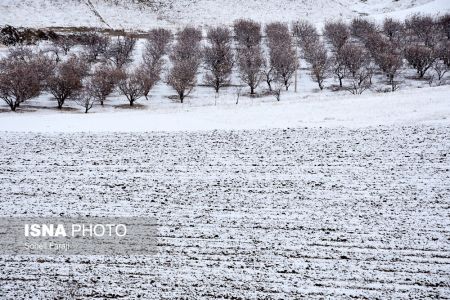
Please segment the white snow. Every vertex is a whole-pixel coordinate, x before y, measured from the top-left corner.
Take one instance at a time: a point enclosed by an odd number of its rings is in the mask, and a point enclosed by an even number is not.
[[[403,20],[409,16],[416,13],[436,15],[445,13],[446,12],[450,12],[450,1],[444,0],[435,0],[422,4],[424,5],[414,6],[405,9],[376,14],[372,15],[371,18],[378,20],[382,20],[386,17],[394,18],[399,20]]]
[[[448,124],[450,120],[450,86],[409,89],[397,92],[356,96],[346,93],[338,95],[317,93],[306,97],[292,92],[277,103],[273,97],[268,97],[263,103],[259,98],[253,99],[242,96],[239,104],[221,104],[219,98],[218,105],[194,106],[189,103],[183,105],[179,102],[167,107],[143,100],[139,100],[146,106],[130,110],[97,107],[96,112],[85,114],[80,112],[59,112],[55,109],[48,110],[36,108],[35,112],[14,113],[6,111],[0,114],[0,130],[9,131],[42,132],[134,132],[157,131],[187,131],[225,129],[251,129],[301,127],[358,127],[397,124]],[[196,99],[189,99],[195,104]]]
[[[158,254],[146,256],[0,256],[0,299],[175,299],[445,299],[450,295],[450,233],[449,204],[450,126],[412,124],[351,129],[345,128],[302,128],[259,130],[156,133],[0,133],[0,216],[154,216],[158,222]]]
[[[151,256],[0,256],[0,299],[251,299],[437,299],[450,297],[450,220],[447,215],[450,204],[450,84],[430,88],[425,80],[416,80],[414,69],[402,68],[400,91],[381,93],[387,86],[383,74],[374,75],[374,87],[362,95],[330,91],[334,79],[326,79],[324,91],[318,91],[302,65],[298,94],[291,90],[282,94],[281,103],[271,96],[251,98],[244,94],[237,105],[233,86],[225,89],[216,100],[211,88],[197,86],[183,105],[172,99],[174,92],[161,82],[152,90],[150,100],[140,99],[136,108],[129,108],[125,99],[116,93],[101,107],[96,105],[87,115],[70,100],[60,112],[48,93],[23,103],[17,113],[11,112],[4,103],[0,103],[0,216],[152,216],[158,220],[158,254]],[[437,14],[450,11],[449,2],[444,0],[386,0],[292,1],[190,0],[168,1],[156,12],[135,4],[106,5],[104,1],[92,0],[96,9],[111,27],[142,30],[157,26],[176,28],[184,24],[229,24],[236,18],[245,17],[262,21],[308,19],[318,24],[329,18],[348,18],[363,14],[377,20],[385,16],[402,18],[414,12]],[[0,0],[0,23],[18,26],[105,26],[83,0]],[[257,90],[261,95],[265,88],[263,83]]]
[[[237,18],[252,18],[263,23],[274,21],[283,21],[288,22],[300,19],[305,19],[319,24],[328,19],[348,19],[360,15],[377,17],[381,14],[404,16],[414,12],[441,14],[450,11],[449,2],[445,0],[402,0],[398,1],[386,0],[377,1],[373,0],[364,1],[356,0],[304,0],[300,1],[284,0],[271,1],[255,0],[242,1],[238,0],[213,1],[209,0],[194,0],[160,1],[152,7],[134,4],[127,1],[122,1],[117,4],[112,4],[104,0],[92,0],[93,7],[89,5],[87,0],[27,0],[23,1],[9,0],[0,0],[0,25],[7,24],[17,26],[40,27],[76,27],[83,26],[121,29],[145,31],[151,28],[161,26],[173,28],[188,24],[197,25],[231,24]],[[102,17],[106,24],[100,20],[98,14]]]

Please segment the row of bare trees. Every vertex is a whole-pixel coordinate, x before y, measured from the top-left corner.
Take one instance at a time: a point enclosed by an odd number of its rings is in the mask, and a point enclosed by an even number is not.
[[[202,43],[202,33],[198,28],[186,27],[177,33],[175,43],[171,32],[164,29],[154,29],[147,34],[142,57],[138,64],[132,64],[137,38],[125,35],[113,38],[92,32],[79,37],[60,36],[52,43],[36,53],[25,47],[12,48],[9,55],[0,61],[0,97],[14,110],[24,101],[36,97],[44,90],[52,95],[61,109],[69,98],[74,100],[85,108],[86,113],[96,103],[102,105],[115,90],[123,94],[132,106],[141,97],[147,98],[154,85],[162,79],[175,90],[182,103],[197,84],[197,77],[201,64],[205,70],[203,83],[213,88],[217,94],[222,88],[230,85],[233,69],[237,69],[241,84],[248,86],[250,95],[254,95],[261,83],[267,84],[268,91],[279,100],[282,90],[288,90],[294,79],[300,61],[305,61],[312,79],[317,83],[320,90],[324,89],[325,79],[333,77],[339,82],[338,89],[345,89],[354,94],[360,94],[371,87],[374,73],[383,73],[393,92],[398,88],[398,74],[406,62],[416,70],[419,78],[425,77],[428,70],[433,69],[438,83],[442,80],[450,65],[450,18],[448,14],[440,17],[414,15],[402,22],[387,18],[381,26],[362,18],[355,18],[349,25],[342,21],[326,22],[321,36],[314,25],[304,21],[293,23],[291,28],[286,24],[278,22],[269,24],[263,28],[257,22],[250,20],[237,20],[231,30],[227,27],[214,27],[207,30],[206,41]],[[80,43],[84,47],[74,55],[71,49]]]
[[[137,39],[127,36],[119,37],[113,40],[96,34],[90,34],[86,36],[85,50],[77,55],[72,54],[61,56],[62,52],[68,54],[73,44],[67,40],[52,44],[47,48],[36,53],[25,47],[11,48],[8,56],[0,60],[0,96],[10,107],[14,112],[22,102],[38,96],[43,91],[50,93],[56,101],[58,109],[62,109],[67,100],[72,100],[84,107],[87,113],[96,102],[103,106],[105,101],[115,90],[120,91],[128,100],[131,106],[139,98],[148,96],[150,90],[160,78],[162,63],[162,57],[167,54],[167,47],[172,36],[169,31],[157,29],[150,32],[147,41],[141,64],[137,67],[129,70],[128,66],[132,61],[132,55]]]
[[[309,63],[311,76],[318,84],[320,89],[323,89],[323,81],[328,77],[332,76],[338,80],[340,89],[344,87],[344,80],[348,81],[345,88],[355,94],[360,94],[371,86],[373,74],[380,71],[386,76],[387,82],[394,92],[398,87],[397,75],[404,65],[404,60],[416,70],[419,78],[423,78],[429,69],[434,69],[439,85],[449,67],[450,47],[449,31],[450,25],[450,14],[439,17],[434,17],[416,14],[402,22],[387,17],[381,26],[362,18],[356,18],[349,24],[339,21],[326,23],[323,32],[324,41],[320,39],[320,35],[314,26],[306,22],[296,22],[293,27],[293,33],[296,38],[304,59]],[[331,55],[326,54],[330,49]]]

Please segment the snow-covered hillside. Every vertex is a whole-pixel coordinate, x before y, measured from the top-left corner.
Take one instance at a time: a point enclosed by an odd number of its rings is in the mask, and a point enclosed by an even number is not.
[[[78,26],[122,28],[126,29],[145,30],[156,26],[175,27],[186,24],[207,25],[220,24],[229,24],[238,18],[252,18],[261,22],[278,21],[289,21],[301,19],[306,19],[316,23],[322,23],[325,19],[348,18],[362,15],[378,16],[388,14],[403,17],[413,12],[432,13],[450,11],[450,2],[446,0],[401,0],[397,1],[385,0],[380,1],[372,0],[365,1],[355,0],[267,0],[226,0],[222,1],[208,0],[151,1],[153,4],[137,4],[132,1],[121,1],[117,4],[112,3],[120,1],[100,0],[0,0],[0,25],[9,24],[14,26],[45,27],[60,26],[65,27]]]

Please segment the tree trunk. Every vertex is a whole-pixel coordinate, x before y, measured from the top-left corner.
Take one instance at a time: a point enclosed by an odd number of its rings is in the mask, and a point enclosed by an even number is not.
[[[394,83],[394,75],[390,74],[389,75],[389,83],[392,84]]]
[[[215,88],[214,86],[216,93],[219,93],[220,85],[220,81],[217,79],[215,83]]]
[[[185,92],[180,92],[179,95],[179,97],[182,104],[184,101],[184,96],[185,98],[184,93]]]
[[[254,87],[253,86],[249,87],[251,88],[251,95],[252,95],[256,94],[254,92]]]

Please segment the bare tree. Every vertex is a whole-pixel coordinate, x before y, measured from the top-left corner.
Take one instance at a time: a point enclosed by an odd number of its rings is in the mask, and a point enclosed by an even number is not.
[[[75,39],[73,37],[66,35],[59,35],[53,43],[54,43],[55,47],[61,49],[65,56],[66,55],[67,55],[70,50],[76,45]]]
[[[262,54],[261,45],[257,46],[254,46],[250,48],[243,48],[238,51],[238,55],[239,73],[241,81],[246,84],[250,87],[250,94],[253,95],[255,94],[255,90],[258,86],[262,78],[262,68],[264,63],[264,59]]]
[[[371,64],[370,58],[368,54],[362,46],[355,44],[347,43],[342,46],[339,52],[340,58],[344,69],[345,67],[345,72],[348,72],[350,84],[347,88],[352,94],[361,94],[371,86],[371,80],[373,72],[373,68]]]
[[[146,64],[151,65],[160,61],[164,55],[167,55],[169,51],[170,45],[173,39],[172,33],[166,29],[160,28],[158,29],[154,29],[149,32],[147,38],[145,45],[145,50],[143,56]]]
[[[358,18],[353,19],[351,23],[350,28],[352,35],[364,41],[369,35],[377,32],[378,31],[377,27],[374,23],[363,18],[358,17]]]
[[[342,89],[343,85],[343,79],[346,77],[347,73],[347,68],[345,63],[344,54],[341,53],[341,51],[337,51],[339,52],[334,53],[330,60],[330,67],[333,73],[337,78],[339,81],[339,85]]]
[[[403,65],[402,47],[399,44],[399,38],[396,40],[390,40],[385,36],[378,33],[372,33],[366,41],[365,45],[373,59],[373,62],[385,73],[388,78],[388,82],[392,87],[392,92],[398,88],[398,82],[395,81],[394,78],[398,71]]]
[[[182,30],[178,32],[177,38],[177,42],[182,42],[189,43],[193,41],[200,42],[202,39],[202,33],[200,29],[192,26],[187,26],[182,29]]]
[[[266,32],[268,43],[270,67],[266,67],[265,72],[267,82],[271,91],[270,78],[271,80],[271,70],[273,70],[273,75],[283,82],[287,91],[291,83],[291,80],[298,66],[298,61],[291,35],[290,35],[288,26],[282,23],[271,23],[266,26]]]
[[[441,30],[439,30],[439,23],[432,17],[428,15],[415,14],[405,20],[405,27],[407,31],[411,38],[411,42],[419,42],[424,44],[425,46],[432,47],[439,41],[440,37]]]
[[[54,55],[54,59],[56,62],[60,62],[61,60],[61,49],[53,44],[51,45],[50,45],[44,49],[44,52],[53,54]]]
[[[364,66],[357,70],[357,72],[352,76],[350,80],[350,84],[347,88],[348,91],[354,95],[361,94],[366,90],[370,88],[371,84],[371,79],[370,81],[371,74],[371,70],[368,68]]]
[[[443,60],[443,62],[449,66],[450,68],[450,40],[445,40],[438,43],[439,44],[435,47],[435,51],[436,57],[437,57]]]
[[[383,22],[383,33],[388,37],[391,42],[395,41],[399,41],[404,33],[404,28],[403,24],[399,21],[395,20],[391,18],[385,18]]]
[[[269,46],[270,47],[276,46],[279,43],[288,43],[288,42],[292,43],[292,38],[287,25],[283,23],[279,22],[273,22],[275,23],[270,23],[266,25],[265,30],[266,35]]]
[[[398,88],[398,86],[397,82],[395,82],[395,77],[398,72],[403,65],[403,59],[400,53],[396,52],[393,52],[389,53],[382,53],[379,55],[380,67],[387,76],[388,78],[388,82],[391,86],[393,92],[394,91]]]
[[[373,60],[369,58],[366,64],[365,65],[365,69],[366,69],[368,74],[369,84],[372,85],[372,78],[375,73],[376,69],[376,65]]]
[[[177,42],[170,56],[172,67],[167,77],[167,82],[177,93],[182,104],[185,97],[190,94],[190,93],[196,84],[196,76],[201,60],[200,42],[202,37],[200,30],[192,27],[187,27],[178,33]]]
[[[134,106],[134,104],[139,98],[143,97],[145,92],[144,90],[141,70],[137,69],[133,71],[125,73],[125,74],[120,81],[118,85],[119,89],[126,97],[130,104],[130,106]]]
[[[364,42],[364,45],[374,59],[377,60],[377,55],[381,53],[385,53],[390,52],[393,47],[393,45],[386,36],[383,35],[379,33],[370,33],[366,38]]]
[[[129,36],[122,36],[124,37],[119,37],[110,44],[105,54],[105,55],[110,61],[114,63],[117,68],[121,68],[130,62],[131,62],[131,56],[135,46],[136,42],[136,38]]]
[[[286,92],[291,84],[291,80],[296,71],[298,67],[298,61],[297,57],[296,52],[291,43],[271,49],[271,63],[274,68],[276,76],[279,80],[283,82],[286,90]]]
[[[447,38],[447,40],[450,40],[450,13],[446,13],[440,17],[438,21],[440,25],[440,28],[442,31],[443,36]]]
[[[28,48],[20,47],[10,49],[9,55],[0,61],[0,96],[10,107],[14,111],[19,107],[22,102],[39,95],[44,86],[44,82],[53,71],[54,67],[54,62],[43,54],[42,52],[34,53]]]
[[[435,60],[433,63],[432,67],[433,69],[436,73],[438,77],[439,83],[440,84],[444,76],[448,71],[450,66],[450,41],[447,40],[447,41],[440,42],[438,46],[436,46]]]
[[[249,20],[245,20],[241,19],[234,22],[234,28],[235,38],[239,45],[239,47],[251,48],[260,45],[262,37],[261,34],[261,25],[255,21]]]
[[[438,77],[439,83],[437,84],[441,84],[443,78],[448,71],[449,70],[449,66],[441,60],[440,59],[436,59],[438,60],[435,60],[432,66],[433,69],[436,73]]]
[[[420,45],[412,45],[407,47],[405,51],[405,57],[411,66],[416,69],[418,74],[419,74],[419,78],[423,78],[426,72],[432,65],[436,58],[434,51],[430,48],[426,46]]]
[[[339,51],[339,50],[347,41],[350,37],[350,31],[348,27],[345,23],[341,21],[336,21],[338,22],[326,22],[324,28],[324,35],[329,42],[333,47],[335,51]]]
[[[164,61],[163,56],[168,54],[173,37],[172,33],[165,29],[152,29],[148,34],[144,52],[143,53],[143,65],[138,68],[136,72],[141,79],[145,98],[148,100],[149,93],[156,83],[160,80],[160,76],[164,65]]]
[[[89,113],[88,112],[94,105],[97,101],[93,94],[91,92],[84,90],[82,92],[77,95],[74,99],[77,104],[85,109],[85,113]]]
[[[180,61],[175,64],[172,68],[167,78],[167,82],[177,93],[179,97],[181,103],[183,103],[185,98],[191,93],[196,84],[196,76],[198,67],[198,63],[194,61]]]
[[[279,78],[277,78],[274,80],[274,84],[273,88],[272,93],[275,97],[277,101],[279,101],[281,100],[281,96],[283,88],[285,87],[284,81],[283,80],[279,80]]]
[[[46,85],[46,80],[54,73],[56,66],[56,62],[47,56],[42,52],[37,52],[39,53],[35,54],[32,60],[30,60],[31,67],[29,68],[35,73],[39,80],[41,86],[41,90],[44,90]]]
[[[124,73],[119,69],[106,65],[102,65],[95,69],[90,79],[86,84],[86,92],[103,106],[106,99],[114,90],[117,85],[119,81],[123,79]]]
[[[325,46],[322,42],[318,42],[314,45],[307,46],[305,53],[305,57],[306,61],[310,64],[310,74],[312,79],[318,83],[320,90],[323,90],[324,87],[323,84],[324,79],[327,77],[330,63]]]
[[[272,63],[272,56],[271,58],[273,48],[278,47],[278,43],[282,43],[286,33],[286,28],[288,36],[289,34],[287,26],[279,22],[269,23],[271,24],[266,25],[265,32],[267,37],[268,55],[264,53],[264,62],[262,68],[262,76],[264,80],[267,84],[270,92],[272,92],[272,83],[275,79],[276,74],[275,73],[275,69]]]
[[[41,90],[40,80],[36,72],[32,72],[35,70],[34,65],[30,64],[30,62],[20,59],[7,57],[0,61],[0,98],[4,100],[9,106],[12,111],[16,111],[16,108],[23,102],[39,95]]]
[[[66,61],[62,62],[58,64],[55,70],[55,73],[48,78],[46,84],[46,89],[53,95],[56,100],[58,104],[58,108],[61,109],[67,99],[75,98],[83,87],[82,80],[87,75],[88,67],[87,63],[78,57],[72,56]]]
[[[111,43],[111,39],[107,36],[98,34],[99,33],[90,33],[85,36],[85,46],[87,58],[89,62],[96,62],[100,55],[105,55],[109,48]]]
[[[263,80],[267,83],[270,93],[272,90],[272,83],[275,79],[275,72],[274,68],[271,63],[269,57],[269,60],[268,61],[265,57],[263,63],[261,70],[262,75],[261,73],[262,80]]]
[[[297,21],[299,22],[294,22],[292,26],[293,30],[293,34],[297,41],[297,44],[304,49],[307,45],[311,45],[315,44],[320,41],[319,40],[319,35],[315,26],[310,23],[306,21]]]
[[[214,88],[217,94],[220,88],[229,84],[234,62],[234,56],[232,50],[232,39],[230,30],[225,27],[218,27],[216,28],[212,28],[208,30],[207,38],[209,42],[208,46],[204,48],[204,61],[207,72],[205,79],[205,84]]]
[[[363,47],[356,44],[352,44],[348,43],[341,48],[340,53],[342,55],[343,61],[347,69],[352,76],[355,76],[357,72],[368,60],[368,54]]]
[[[136,71],[136,73],[141,81],[144,96],[145,96],[146,100],[148,100],[148,96],[151,90],[160,79],[161,66],[160,65],[156,65],[154,64],[150,66],[146,64],[141,65]]]
[[[42,86],[44,85],[45,81],[53,72],[56,65],[55,61],[50,58],[42,51],[36,53],[29,47],[17,46],[9,49],[8,60],[21,60],[27,62],[30,66],[30,70],[36,73]]]

